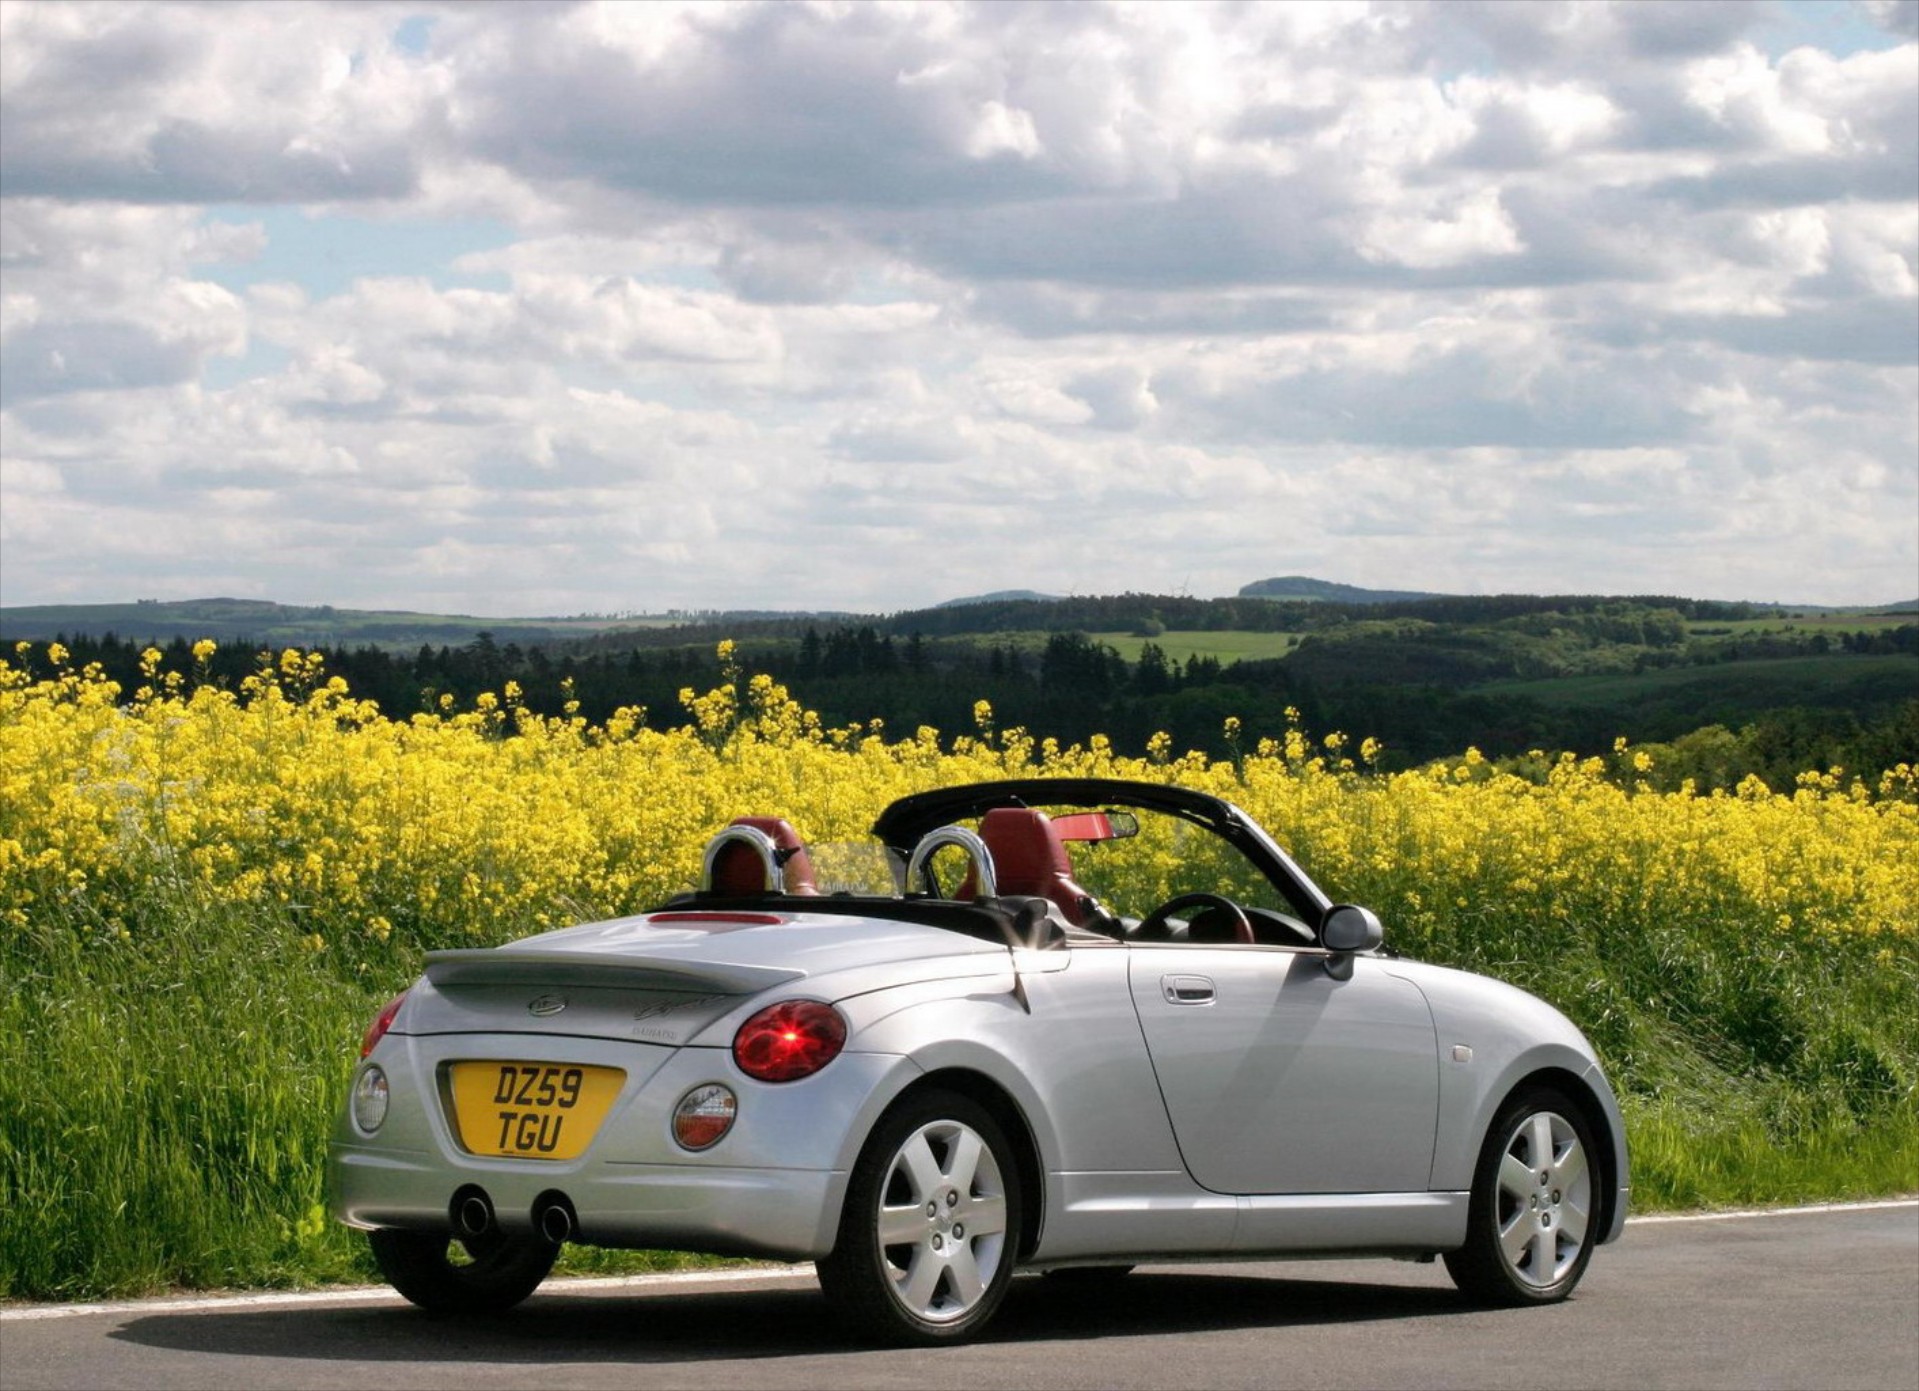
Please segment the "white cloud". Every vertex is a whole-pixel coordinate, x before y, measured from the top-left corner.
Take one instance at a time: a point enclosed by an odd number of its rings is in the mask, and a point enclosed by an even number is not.
[[[269,5],[179,4],[156,8],[115,3],[7,5],[0,22],[0,150],[13,194],[155,202],[208,200],[275,201],[405,196],[416,184],[419,141],[429,134],[440,85],[438,73],[393,51],[390,14],[377,7],[313,5],[290,0]]]
[[[0,404],[71,392],[111,391],[197,381],[211,357],[242,353],[247,343],[246,315],[240,299],[218,284],[193,277],[196,265],[246,256],[258,243],[254,228],[205,229],[187,210],[64,205],[40,199],[0,200],[0,268],[5,274],[4,312],[0,312]]]
[[[1382,212],[1372,218],[1362,234],[1361,254],[1371,261],[1419,269],[1443,268],[1489,257],[1511,256],[1525,248],[1495,189],[1486,188],[1444,205],[1419,210]]]
[[[992,403],[1007,415],[1040,426],[1070,426],[1088,423],[1093,417],[1093,409],[1085,399],[1069,394],[1057,385],[1030,374],[1020,372],[995,376],[981,381],[981,391]]]
[[[988,159],[1000,154],[1010,154],[1029,161],[1040,154],[1041,146],[1031,113],[1009,107],[996,100],[989,100],[981,107],[976,121],[966,140],[966,153],[973,159]]]
[[[1889,31],[1910,39],[1919,38],[1919,0],[1861,0],[1862,7],[1867,14]]]

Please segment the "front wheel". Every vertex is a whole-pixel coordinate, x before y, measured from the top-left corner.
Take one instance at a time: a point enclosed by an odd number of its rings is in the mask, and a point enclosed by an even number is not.
[[[435,1315],[498,1313],[519,1304],[533,1292],[551,1270],[560,1247],[540,1238],[514,1238],[493,1234],[485,1238],[462,1238],[390,1229],[375,1229],[368,1233],[370,1246],[383,1277],[406,1299]]]
[[[957,1093],[931,1092],[906,1100],[881,1119],[853,1168],[834,1251],[816,1265],[822,1289],[842,1316],[864,1333],[889,1343],[952,1344],[973,1335],[990,1319],[1003,1298],[1013,1272],[1021,1217],[1021,1193],[1014,1153],[1000,1126],[985,1108]]]
[[[1579,1282],[1592,1254],[1596,1213],[1592,1138],[1583,1114],[1563,1094],[1538,1087],[1517,1094],[1498,1112],[1481,1154],[1470,1199],[1467,1243],[1444,1257],[1449,1272],[1463,1293],[1485,1302],[1508,1305],[1545,1304],[1565,1299]]]

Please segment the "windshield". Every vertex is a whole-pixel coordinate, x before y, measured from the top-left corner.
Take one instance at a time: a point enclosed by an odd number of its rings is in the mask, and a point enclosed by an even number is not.
[[[1037,877],[1032,845],[995,836],[983,818],[961,818],[950,825],[979,836],[995,859],[996,889],[1001,893],[1042,893],[1066,905],[1088,895],[1103,913],[1125,924],[1135,923],[1171,899],[1197,892],[1221,895],[1250,910],[1258,909],[1290,917],[1298,912],[1264,873],[1237,848],[1206,828],[1179,816],[1146,809],[1130,809],[1110,815],[1076,816],[1067,808],[1051,819],[1053,836],[1065,858],[1065,866],[1054,864]],[[971,854],[959,844],[947,843],[927,856],[913,887],[944,897],[970,898],[977,889]],[[1081,913],[1075,922],[1093,920]]]
[[[1121,839],[1068,842],[1075,880],[1110,912],[1124,919],[1141,919],[1158,905],[1182,894],[1201,891],[1220,894],[1246,907],[1293,912],[1270,881],[1236,849],[1211,832],[1184,819],[1147,810],[1137,811],[1137,834]]]

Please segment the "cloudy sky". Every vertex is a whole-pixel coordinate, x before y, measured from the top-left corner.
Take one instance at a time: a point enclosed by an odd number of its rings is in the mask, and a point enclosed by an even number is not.
[[[159,3],[0,1],[0,603],[226,596],[505,615],[703,607],[899,609],[993,589],[1221,594],[1271,574],[1458,592],[1641,592],[1830,603],[1886,603],[1919,593],[1919,16],[1914,1],[1182,5]]]

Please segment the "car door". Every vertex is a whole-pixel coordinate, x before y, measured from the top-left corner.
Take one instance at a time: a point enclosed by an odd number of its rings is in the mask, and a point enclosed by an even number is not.
[[[1424,1191],[1430,1178],[1437,1106],[1438,1062],[1434,1023],[1422,993],[1377,958],[1359,957],[1349,980],[1333,980],[1320,953],[1268,946],[1134,943],[1129,947],[1129,984],[1165,1105],[1185,1164],[1197,1183],[1215,1191],[1238,1194]]]

